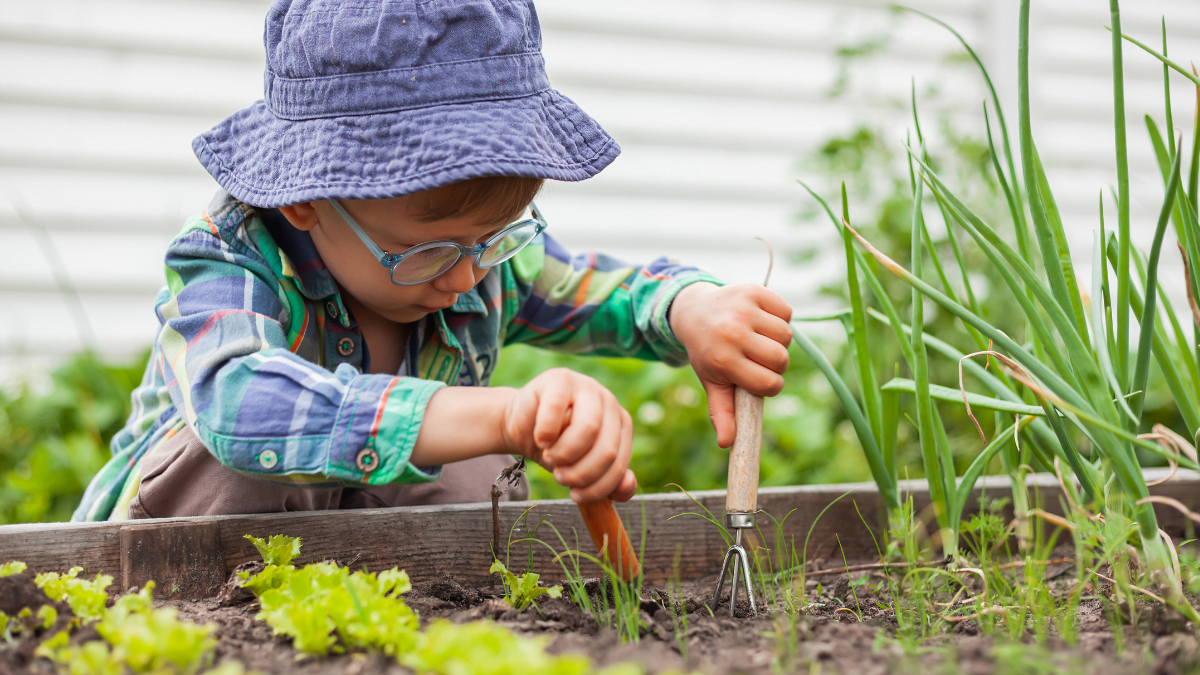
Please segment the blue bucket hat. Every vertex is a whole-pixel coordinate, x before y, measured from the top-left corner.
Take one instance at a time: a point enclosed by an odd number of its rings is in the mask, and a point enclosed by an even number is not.
[[[236,113],[193,141],[195,155],[218,183],[237,199],[255,206],[269,208],[322,199],[362,199],[395,197],[478,177],[506,174],[576,182],[597,174],[621,152],[617,143],[570,99],[551,88],[544,68],[539,21],[530,0],[275,0],[267,16],[265,29],[266,65],[264,98]]]

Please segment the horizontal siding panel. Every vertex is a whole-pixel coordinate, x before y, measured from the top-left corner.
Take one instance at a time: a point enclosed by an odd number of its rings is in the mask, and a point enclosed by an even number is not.
[[[730,281],[761,282],[766,255],[756,235],[772,241],[780,258],[771,285],[808,314],[833,305],[814,291],[843,273],[839,243],[823,217],[800,223],[798,214],[812,212],[812,200],[793,180],[799,176],[830,189],[840,177],[819,175],[799,162],[829,138],[866,124],[897,140],[909,125],[908,90],[915,79],[927,125],[946,117],[960,133],[981,137],[983,84],[949,33],[922,18],[892,12],[884,0],[612,0],[602,3],[544,0],[537,3],[552,83],[600,120],[624,147],[623,156],[596,179],[577,184],[550,183],[539,199],[557,236],[572,250],[602,250],[638,263],[665,254],[707,267]],[[22,215],[0,199],[0,310],[23,321],[0,323],[0,354],[53,354],[77,349],[81,338],[30,225],[46,228],[75,285],[97,345],[109,353],[132,354],[151,341],[156,325],[151,305],[162,278],[162,250],[187,216],[205,207],[217,187],[191,155],[191,138],[262,95],[262,0],[0,0],[0,117],[0,128],[20,130],[0,136],[0,180],[21,203]],[[1052,0],[1034,4],[1034,128],[1081,270],[1088,266],[1098,193],[1116,181],[1112,145],[1107,4],[1086,0]],[[1128,44],[1126,63],[1135,231],[1140,240],[1157,213],[1162,187],[1140,116],[1148,112],[1161,119],[1161,69],[1153,59]],[[1003,95],[1012,93],[1011,46],[988,21],[1004,12],[978,0],[931,0],[915,4],[956,26],[990,62],[1000,50],[1003,61],[991,66]],[[1200,52],[1200,13],[1193,0],[1125,2],[1125,30],[1156,43],[1160,13],[1168,14],[1173,53],[1184,63]],[[880,51],[856,62],[844,94],[832,100],[827,94],[841,72],[834,50],[863,44],[891,33]],[[1175,78],[1177,119],[1190,120],[1193,90]],[[1171,256],[1164,256],[1164,278],[1171,283],[1182,273]],[[812,256],[803,266],[786,262],[802,255]],[[1005,100],[1011,124],[1016,104]]]
[[[20,290],[13,292],[0,287],[0,311],[9,316],[21,317],[20,321],[0,321],[0,354],[65,354],[78,351],[86,344],[73,318],[72,308],[62,295],[52,290]],[[93,345],[103,353],[124,356],[137,354],[148,347],[157,331],[158,324],[152,305],[153,293],[147,297],[124,294],[85,293],[79,298],[88,324],[94,337]]]

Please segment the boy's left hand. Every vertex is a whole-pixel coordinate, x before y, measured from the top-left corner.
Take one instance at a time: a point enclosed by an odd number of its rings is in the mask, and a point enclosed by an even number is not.
[[[734,411],[734,386],[760,396],[774,396],[782,390],[789,359],[787,348],[792,338],[790,323],[792,308],[778,294],[758,284],[719,286],[708,283],[695,283],[684,288],[675,298],[669,311],[669,321],[675,335],[687,350],[690,362],[708,395],[710,417],[716,431],[719,447],[726,448],[732,444],[735,430]]]

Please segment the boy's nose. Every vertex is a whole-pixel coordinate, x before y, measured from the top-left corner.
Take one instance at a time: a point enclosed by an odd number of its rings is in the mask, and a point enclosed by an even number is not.
[[[464,258],[448,272],[434,280],[435,287],[446,292],[461,294],[470,291],[476,283],[474,274],[475,266],[473,258]]]

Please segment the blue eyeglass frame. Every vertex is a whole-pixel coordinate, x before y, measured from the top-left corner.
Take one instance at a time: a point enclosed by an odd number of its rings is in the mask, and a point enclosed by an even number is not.
[[[336,199],[327,200],[374,256],[380,264],[389,269],[389,278],[395,286],[414,286],[431,281],[447,273],[465,258],[472,257],[479,269],[489,269],[513,257],[545,230],[548,226],[535,203],[530,204],[531,217],[516,221],[482,243],[468,247],[451,240],[441,240],[426,242],[410,247],[398,254],[393,254],[382,249],[372,241]],[[443,271],[431,277],[419,281],[401,282],[394,279],[394,270],[406,259],[412,255],[436,247],[448,247],[457,248],[459,257]],[[490,264],[482,264],[481,255],[491,246],[497,243],[514,231],[527,226],[531,223],[535,225],[535,232],[529,239]]]

